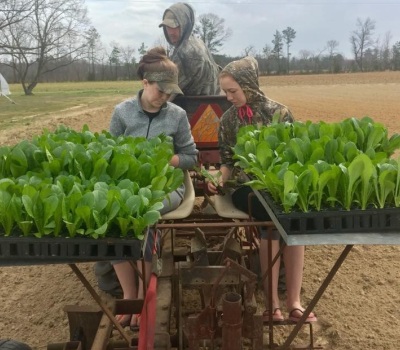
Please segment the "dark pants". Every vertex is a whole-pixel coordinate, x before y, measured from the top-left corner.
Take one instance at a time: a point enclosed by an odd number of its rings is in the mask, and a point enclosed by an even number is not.
[[[249,213],[257,221],[271,221],[271,218],[262,204],[254,193],[250,186],[241,186],[232,193],[232,202],[236,208],[244,212]],[[262,239],[268,239],[268,232],[265,228],[261,228],[260,237]],[[281,239],[279,233],[276,229],[272,229],[272,239],[275,240]]]

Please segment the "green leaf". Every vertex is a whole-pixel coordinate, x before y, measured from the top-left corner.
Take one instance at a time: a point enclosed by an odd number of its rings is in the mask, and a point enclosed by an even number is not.
[[[310,200],[309,196],[313,173],[308,169],[304,170],[306,171],[301,172],[301,173],[298,177],[296,185],[298,195],[297,202],[300,208],[303,212],[308,212],[309,210],[309,204]]]
[[[28,162],[26,157],[24,153],[19,145],[16,145],[10,152],[7,158],[7,165],[9,169],[12,176],[16,178],[25,174],[28,170]]]
[[[110,175],[112,179],[117,180],[123,177],[129,169],[129,158],[126,154],[118,153],[114,155],[110,165],[109,171],[109,175]]]
[[[147,225],[154,225],[161,217],[160,212],[156,210],[148,210],[143,216]]]
[[[283,194],[282,203],[284,210],[286,213],[291,211],[292,207],[296,204],[298,193],[292,192],[295,190],[296,186],[296,181],[294,173],[291,171],[286,171],[284,177],[284,190]]]
[[[6,236],[9,236],[13,227],[14,223],[14,219],[13,217],[11,208],[12,198],[11,194],[9,193],[5,190],[0,190],[0,223],[2,226],[4,230]]]

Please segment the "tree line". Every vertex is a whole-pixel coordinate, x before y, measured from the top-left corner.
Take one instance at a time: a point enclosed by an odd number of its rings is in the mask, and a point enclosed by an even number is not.
[[[142,42],[137,48],[129,45],[125,46],[113,41],[107,46],[103,44],[97,29],[92,26],[83,0],[0,0],[0,71],[10,83],[20,83],[26,95],[31,95],[38,82],[104,80],[129,80],[136,79],[136,69],[137,63],[135,55],[143,55],[149,47]],[[232,30],[226,27],[224,19],[212,13],[199,15],[193,33],[202,39],[213,54],[218,64],[224,66],[233,60],[250,54],[256,57],[259,63],[261,74],[324,73],[336,73],[353,71],[400,70],[400,41],[391,46],[391,34],[387,32],[383,39],[374,38],[376,23],[371,19],[357,19],[356,27],[349,37],[353,56],[350,60],[338,52],[339,43],[335,39],[328,40],[324,49],[317,53],[302,49],[296,57],[291,54],[291,47],[296,37],[296,30],[290,27],[275,31],[271,44],[265,44],[260,53],[251,45],[244,48],[242,52],[235,57],[228,56],[220,53],[224,44],[232,35]],[[163,45],[169,53],[172,49],[165,39],[159,39],[154,45]]]

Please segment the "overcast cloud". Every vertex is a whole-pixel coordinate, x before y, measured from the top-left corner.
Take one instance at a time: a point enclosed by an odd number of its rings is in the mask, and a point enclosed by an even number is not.
[[[186,2],[191,4],[195,10],[196,16],[206,13],[213,13],[224,19],[226,27],[232,29],[232,36],[227,40],[219,53],[234,56],[241,56],[245,48],[251,45],[259,52],[267,45],[272,46],[273,36],[276,30],[281,31],[288,27],[292,27],[296,32],[296,37],[291,46],[291,53],[296,56],[300,50],[307,50],[316,54],[322,51],[326,46],[327,41],[334,40],[340,42],[337,51],[349,58],[352,57],[349,37],[356,28],[357,17],[364,21],[368,17],[376,22],[376,26],[374,38],[383,40],[387,32],[391,33],[391,45],[400,40],[400,0],[367,1],[319,0],[272,1],[266,0],[239,0],[235,1],[217,0],[196,0]],[[93,26],[100,32],[102,42],[107,46],[113,41],[125,46],[129,45],[137,49],[143,41],[148,48],[163,42],[164,38],[162,29],[158,27],[165,9],[175,2],[161,0],[157,1],[137,0],[85,0]]]

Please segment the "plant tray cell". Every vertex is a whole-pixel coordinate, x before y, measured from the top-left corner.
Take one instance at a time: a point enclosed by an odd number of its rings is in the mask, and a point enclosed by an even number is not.
[[[266,191],[260,191],[260,193],[267,203],[288,235],[306,234],[343,233],[367,233],[371,232],[375,233],[400,232],[400,208],[391,208],[375,209],[377,208],[363,210],[357,209],[348,211],[337,209],[309,212],[308,213],[298,212],[284,213],[279,205],[272,198]]]
[[[141,251],[142,241],[135,239],[105,238],[101,239],[79,238],[43,238],[13,237],[0,237],[0,265],[20,265],[29,264],[52,263],[84,262],[108,260],[122,260],[127,259],[138,260],[141,256]]]

